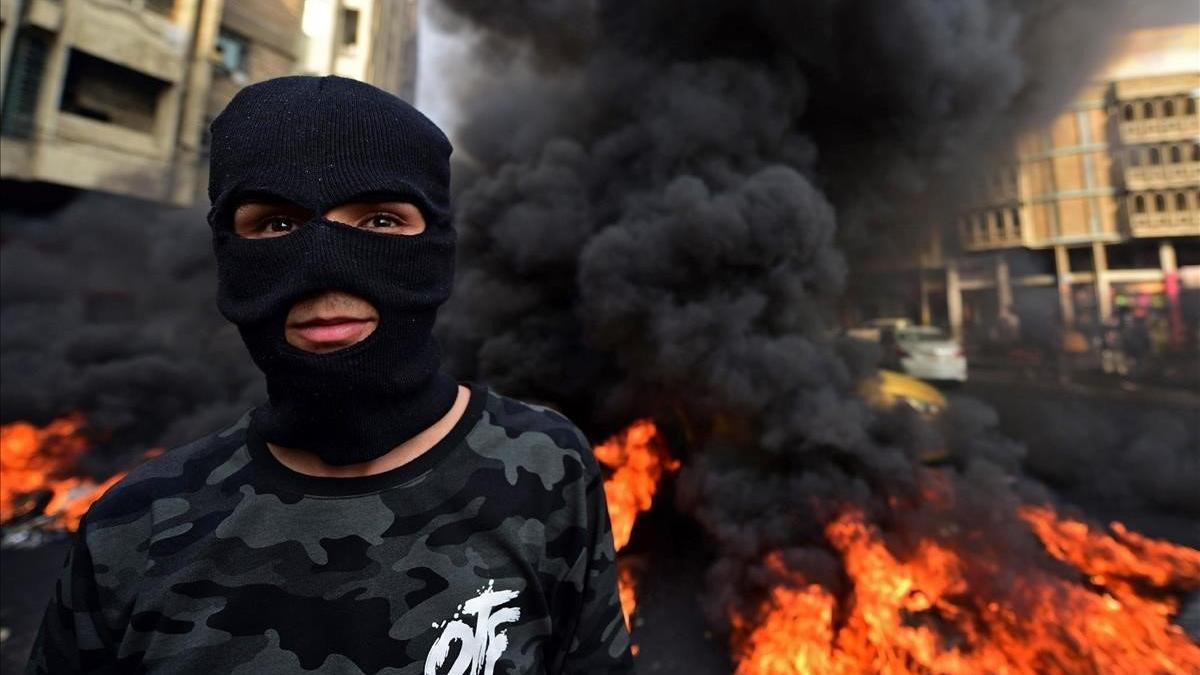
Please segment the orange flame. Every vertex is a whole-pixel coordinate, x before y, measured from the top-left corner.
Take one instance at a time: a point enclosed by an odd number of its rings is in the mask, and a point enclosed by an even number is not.
[[[1112,535],[1095,532],[1086,523],[1057,517],[1053,509],[1045,506],[1026,506],[1021,509],[1021,516],[1029,524],[1052,556],[1080,570],[1094,585],[1107,588],[1122,598],[1136,597],[1138,588],[1168,588],[1186,592],[1200,588],[1200,551],[1152,539],[1128,530],[1122,523],[1114,522],[1110,525]]]
[[[615,548],[619,552],[628,543],[638,514],[649,509],[663,474],[678,469],[681,463],[671,457],[653,422],[649,420],[638,420],[622,432],[594,448],[594,454],[599,462],[613,470],[611,474],[604,482],[606,501],[611,521]],[[631,617],[636,606],[636,578],[630,566],[620,566],[618,578],[620,598],[627,628],[631,625]]]
[[[663,474],[678,469],[679,461],[671,458],[653,422],[649,420],[639,420],[624,431],[596,447],[594,453],[598,461],[614,471],[604,483],[607,504],[612,525],[615,548],[620,551],[628,542],[638,514],[649,509]]]
[[[636,591],[636,578],[632,569],[628,566],[618,561],[618,578],[619,596],[620,600],[625,622],[627,629],[631,629],[631,617],[637,606]]]
[[[730,612],[738,675],[779,675],[805,673],[1200,673],[1200,648],[1170,621],[1179,605],[1169,594],[1200,587],[1200,552],[1139,536],[1114,524],[1114,536],[1091,532],[1083,523],[1061,520],[1047,507],[1029,507],[1021,513],[1053,556],[1076,567],[1080,574],[1058,574],[1033,566],[1007,572],[1006,590],[992,598],[969,586],[967,579],[978,574],[998,575],[983,562],[932,541],[923,541],[908,559],[900,560],[888,549],[880,533],[858,510],[848,509],[826,527],[826,537],[841,559],[851,589],[841,598],[786,567],[782,554],[769,554],[766,567],[782,579],[751,616]],[[1089,576],[1096,589],[1082,582]]]
[[[20,421],[0,426],[0,473],[4,477],[0,487],[0,524],[37,510],[38,495],[50,494],[49,499],[40,510],[48,519],[42,526],[74,531],[90,505],[126,474],[122,472],[100,483],[76,475],[76,462],[89,446],[83,431],[85,423],[82,414],[74,413],[57,419],[40,428],[28,422]],[[162,451],[155,448],[145,454],[150,457]]]

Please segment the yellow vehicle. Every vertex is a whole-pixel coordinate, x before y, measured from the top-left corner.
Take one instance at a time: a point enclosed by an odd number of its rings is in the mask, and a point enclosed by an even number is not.
[[[890,408],[898,403],[906,405],[925,417],[934,417],[941,413],[948,404],[941,392],[933,386],[919,379],[894,371],[881,369],[875,377],[865,381],[860,388],[860,393],[869,404],[877,408]]]
[[[906,405],[925,418],[933,421],[947,408],[948,402],[939,390],[922,380],[894,371],[881,369],[876,376],[864,382],[861,386],[859,392],[869,405],[878,409],[887,409],[899,404]],[[947,447],[922,448],[919,453],[919,458],[926,463],[933,463],[950,459],[951,453]]]
[[[880,369],[875,376],[863,382],[858,392],[870,407],[879,410],[889,409],[898,404],[907,406],[932,423],[936,423],[938,417],[948,406],[947,400],[935,387],[921,380],[898,372]],[[677,432],[682,434],[682,448],[691,447],[701,438],[720,439],[734,447],[752,447],[758,440],[756,429],[753,422],[745,417],[719,414],[709,418],[707,425],[699,426],[689,419],[680,408],[676,408]],[[945,447],[921,449],[917,454],[923,462],[932,463],[944,461],[952,455]]]

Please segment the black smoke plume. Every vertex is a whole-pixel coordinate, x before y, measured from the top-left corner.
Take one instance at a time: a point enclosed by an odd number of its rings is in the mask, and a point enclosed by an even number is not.
[[[452,0],[441,9],[441,20],[476,42],[475,72],[464,75],[456,199],[462,252],[455,298],[442,316],[442,339],[456,375],[488,382],[507,394],[556,404],[597,437],[651,413],[694,442],[678,488],[681,504],[705,528],[716,547],[710,610],[719,623],[730,605],[751,602],[767,575],[760,567],[766,550],[783,550],[793,565],[836,587],[829,553],[820,546],[824,504],[854,503],[884,523],[889,498],[917,504],[921,452],[946,445],[956,449],[964,515],[985,518],[1015,502],[1010,476],[1023,450],[997,433],[995,412],[968,401],[956,402],[945,428],[933,429],[905,411],[873,412],[854,392],[874,368],[874,355],[829,337],[841,292],[867,254],[902,254],[955,208],[957,186],[986,166],[989,151],[1007,147],[1014,133],[1044,121],[1075,94],[1123,21],[1117,0],[894,2],[884,0],[791,2],[493,3]],[[202,210],[169,210],[130,200],[89,196],[46,218],[4,214],[0,269],[0,418],[43,422],[76,409],[86,415],[106,452],[87,455],[112,467],[155,445],[168,446],[212,432],[263,398],[262,386],[233,329],[215,312],[212,253]],[[1029,542],[998,522],[994,546],[1021,557]],[[1153,492],[1154,472],[1146,470],[1113,490]],[[1171,448],[1184,452],[1191,437],[1163,425]],[[1066,482],[1079,475],[1046,459],[1042,469]],[[1186,492],[1172,493],[1170,505],[1195,503]]]
[[[215,270],[204,209],[172,209],[124,198],[93,194],[81,197],[50,216],[5,212],[0,260],[0,403],[4,421],[25,420],[40,424],[74,411],[83,413],[97,450],[86,455],[84,469],[102,477],[126,467],[151,446],[170,447],[209,433],[229,423],[266,394],[260,375],[247,357],[236,330],[215,311]]]
[[[459,366],[518,391],[584,411],[611,411],[618,416],[677,395],[692,413],[756,411],[765,414],[763,445],[776,449],[830,437],[852,444],[865,425],[842,402],[854,370],[825,337],[831,307],[860,256],[911,251],[919,231],[950,219],[960,177],[975,175],[990,149],[1006,147],[1017,131],[1046,120],[1074,95],[1108,47],[1119,16],[1113,2],[976,2],[953,3],[831,2],[545,3],[505,4],[447,1],[446,23],[473,28],[480,67],[466,100],[460,147],[466,156],[458,201],[463,260],[458,297],[443,323]]]
[[[510,394],[554,402],[597,434],[649,414],[685,429],[693,453],[679,478],[679,504],[703,525],[716,547],[707,607],[715,624],[751,606],[766,583],[762,560],[773,550],[834,588],[821,528],[837,505],[854,505],[886,529],[890,520],[931,518],[921,498],[921,453],[942,444],[955,448],[958,522],[989,523],[991,556],[1015,570],[1032,563],[1031,539],[1015,517],[1018,496],[1044,498],[1036,486],[1014,490],[1012,475],[1024,451],[995,431],[996,412],[969,400],[956,404],[944,428],[931,429],[909,414],[872,412],[854,392],[874,366],[870,357],[830,336],[837,299],[863,257],[903,256],[953,214],[962,182],[975,176],[1021,132],[1046,122],[1074,96],[1107,53],[1126,16],[1120,3],[1075,1],[855,2],[561,2],[495,3],[444,0],[443,24],[475,40],[474,74],[463,98],[457,222],[462,238],[459,286],[442,322],[450,355],[459,373],[488,381]],[[978,579],[972,586],[1003,597],[1002,579]],[[977,548],[963,536],[957,550]]]

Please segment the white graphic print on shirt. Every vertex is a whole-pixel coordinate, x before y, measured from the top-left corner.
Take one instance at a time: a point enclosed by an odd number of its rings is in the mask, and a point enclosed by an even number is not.
[[[499,607],[518,597],[518,592],[511,590],[494,590],[494,580],[489,580],[488,585],[480,589],[478,595],[460,605],[452,620],[432,624],[434,628],[443,628],[441,633],[429,651],[424,668],[424,675],[492,675],[497,661],[508,646],[507,632],[497,629],[502,625],[516,622],[520,617],[520,609],[516,607]],[[456,640],[459,644],[457,656],[448,670],[441,670]],[[474,629],[465,621],[459,618],[464,615],[474,618]]]

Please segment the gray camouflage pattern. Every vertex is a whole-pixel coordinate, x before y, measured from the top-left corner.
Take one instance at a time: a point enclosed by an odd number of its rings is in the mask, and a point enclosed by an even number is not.
[[[167,453],[134,470],[93,505],[82,523],[43,623],[26,672],[291,673],[632,673],[632,658],[617,591],[615,558],[600,471],[584,435],[562,415],[475,387],[457,439],[428,466],[400,467],[391,485],[353,494],[314,494],[278,477],[280,466],[268,468],[247,430],[249,414],[228,429]]]

